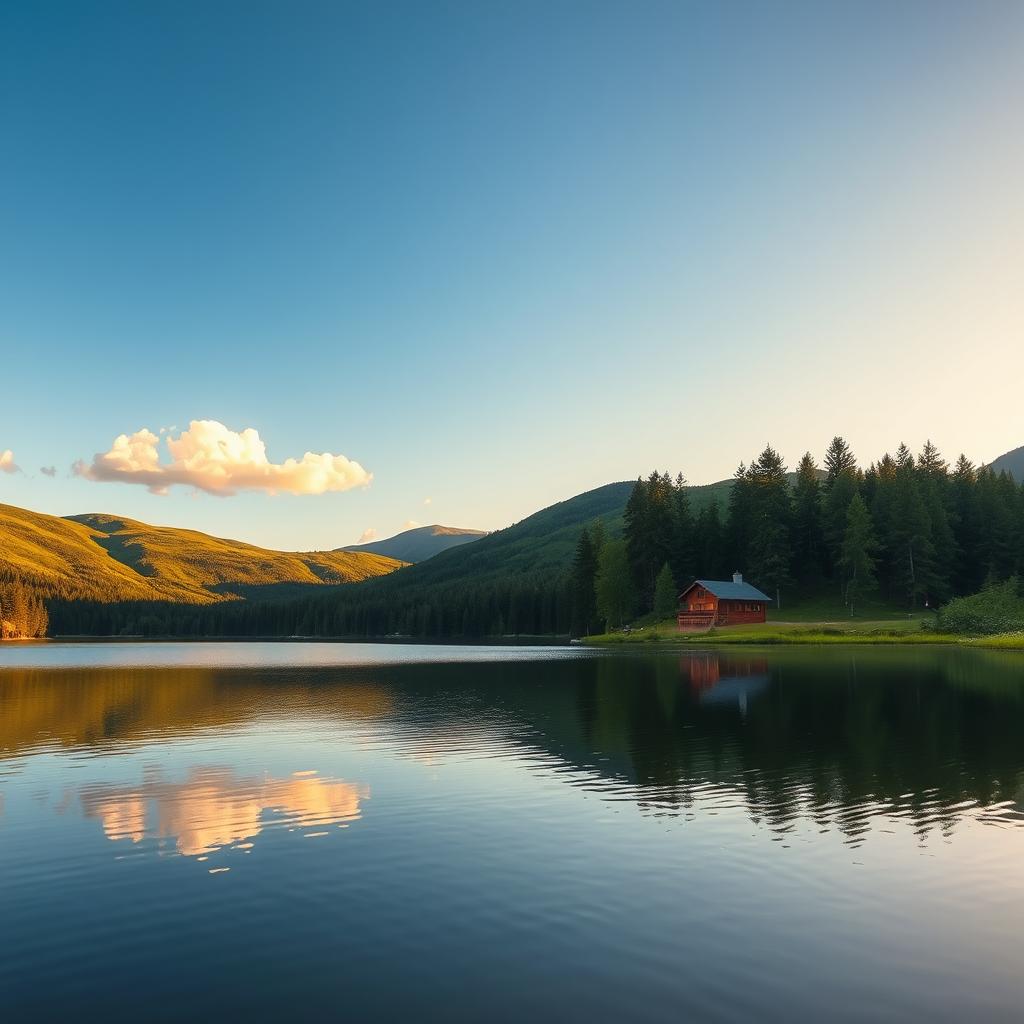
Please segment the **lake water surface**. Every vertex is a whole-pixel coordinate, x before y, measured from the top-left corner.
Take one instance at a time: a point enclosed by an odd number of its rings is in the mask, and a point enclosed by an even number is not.
[[[0,1019],[252,1019],[653,1020],[1021,1020],[1024,993],[1024,657],[993,652],[939,649],[821,649],[623,654],[570,649],[283,644],[15,644],[0,648]]]

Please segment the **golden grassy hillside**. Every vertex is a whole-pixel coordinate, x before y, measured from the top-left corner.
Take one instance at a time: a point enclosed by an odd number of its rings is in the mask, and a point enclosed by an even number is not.
[[[157,600],[206,604],[234,596],[233,589],[276,584],[333,584],[353,582],[393,571],[403,563],[387,557],[363,552],[280,552],[182,529],[157,527],[111,515],[95,514],[61,518],[0,504],[0,573],[17,575],[48,596],[106,601]]]

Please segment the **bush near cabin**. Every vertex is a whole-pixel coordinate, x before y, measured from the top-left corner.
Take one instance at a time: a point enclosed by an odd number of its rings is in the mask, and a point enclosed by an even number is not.
[[[952,600],[940,610],[937,627],[940,632],[969,635],[991,635],[1024,631],[1024,594],[1022,590],[1022,581],[1017,577],[1012,577],[1002,583],[990,585],[977,594]]]

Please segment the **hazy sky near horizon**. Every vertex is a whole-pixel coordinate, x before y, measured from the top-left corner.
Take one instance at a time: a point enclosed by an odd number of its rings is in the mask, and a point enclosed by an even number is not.
[[[1024,443],[1024,4],[1016,2],[716,3],[56,3],[6,2],[0,12],[0,467],[1,501],[59,514],[101,510],[284,548],[339,547],[370,529],[385,537],[412,521],[494,529],[587,488],[663,467],[701,484],[725,477],[771,442],[792,466],[808,447],[819,459],[833,434],[846,436],[864,465],[903,440],[916,451],[928,436],[948,455],[984,461]],[[119,436],[149,430],[102,460]],[[178,439],[193,419],[210,423]]]

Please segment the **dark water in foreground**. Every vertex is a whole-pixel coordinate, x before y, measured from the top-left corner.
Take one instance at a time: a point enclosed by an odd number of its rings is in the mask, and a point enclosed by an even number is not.
[[[581,651],[302,644],[154,645],[16,646],[0,649],[0,1019],[272,1019],[795,1020],[1021,1020],[1024,995],[1024,658],[984,651],[833,649],[731,654],[592,655]]]

